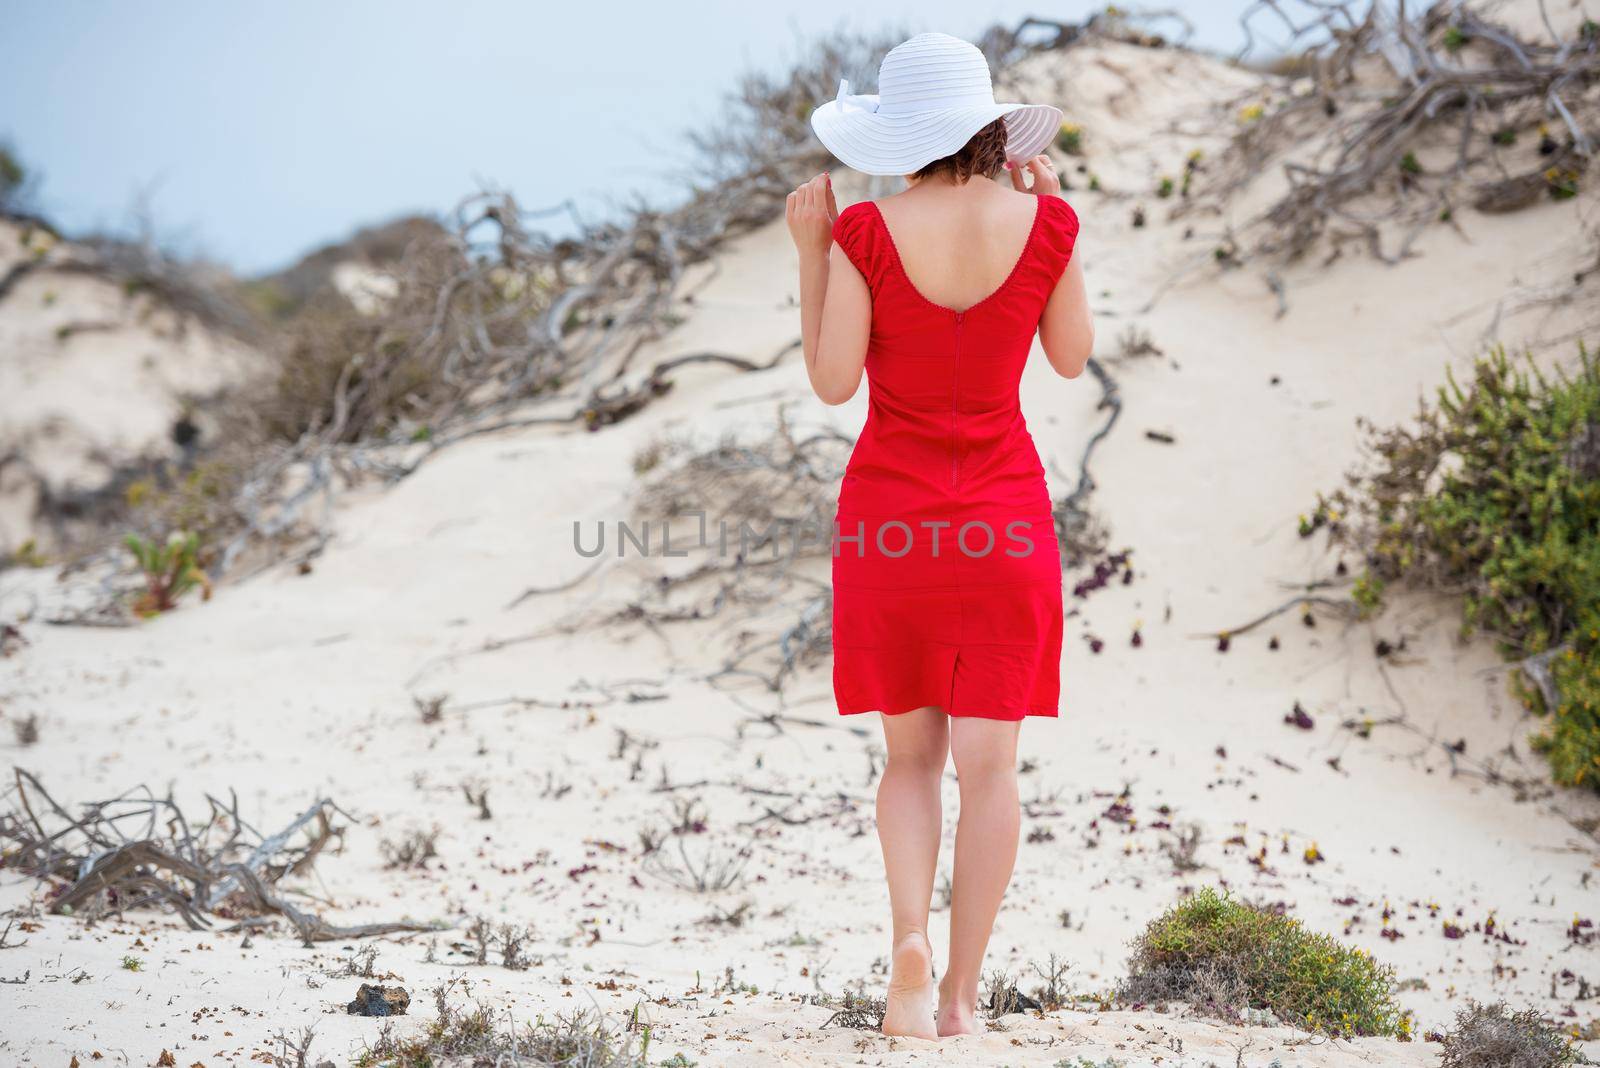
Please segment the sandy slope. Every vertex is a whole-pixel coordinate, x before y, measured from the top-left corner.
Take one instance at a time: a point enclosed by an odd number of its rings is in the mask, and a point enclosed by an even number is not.
[[[238,381],[260,365],[260,357],[241,342],[180,316],[147,295],[126,292],[111,280],[65,268],[75,260],[71,247],[22,224],[0,220],[0,277],[33,260],[38,265],[20,277],[0,304],[0,457],[14,452],[57,494],[92,492],[107,484],[116,465],[140,458],[175,458],[180,451],[172,438],[173,423],[186,411],[186,399],[198,399]],[[36,495],[18,467],[0,467],[0,553],[14,548],[36,536],[48,550],[49,535],[32,524]],[[212,436],[221,430],[201,418],[199,433]]]
[[[336,541],[308,577],[277,571],[131,631],[24,629],[32,645],[0,666],[0,707],[7,718],[40,714],[43,740],[6,754],[76,801],[170,781],[185,798],[231,788],[269,826],[328,793],[359,818],[342,851],[319,862],[313,892],[351,922],[405,915],[459,925],[438,937],[382,942],[377,966],[402,978],[426,1018],[429,987],[464,971],[473,993],[521,1018],[595,1004],[619,1019],[639,1002],[656,1029],[651,1053],[717,1064],[1052,1064],[1113,1056],[1127,1064],[1430,1064],[1436,1046],[1318,1041],[1280,1029],[1236,1028],[1148,1012],[1009,1017],[987,1035],[934,1047],[819,1026],[830,1014],[804,997],[884,981],[885,911],[870,816],[876,724],[832,715],[825,669],[791,685],[777,722],[771,697],[709,686],[719,633],[614,631],[512,641],[625,586],[596,582],[506,609],[518,591],[576,575],[570,524],[628,515],[636,450],[663,435],[761,431],[781,404],[798,423],[858,430],[866,395],[834,411],[811,400],[794,357],[765,375],[690,367],[663,401],[605,433],[513,433],[454,446],[396,488],[345,502]],[[1194,272],[1143,311],[1178,266],[1207,253],[1223,220],[1171,221],[1147,190],[1220,127],[1247,77],[1193,57],[1109,45],[1077,50],[1059,76],[1105,190],[1072,190],[1106,357],[1125,325],[1144,327],[1165,356],[1111,361],[1127,410],[1096,459],[1096,506],[1134,561],[1135,580],[1073,603],[1064,660],[1064,718],[1024,730],[1027,843],[992,948],[993,966],[1020,972],[1054,952],[1069,961],[1074,992],[1104,991],[1118,978],[1128,938],[1186,887],[1220,882],[1360,944],[1396,967],[1422,1031],[1444,1026],[1467,998],[1505,999],[1589,1024],[1600,1010],[1572,1000],[1576,974],[1600,981],[1596,948],[1568,944],[1572,916],[1597,912],[1595,843],[1569,821],[1600,813],[1593,796],[1550,792],[1490,647],[1456,641],[1454,606],[1406,601],[1371,624],[1302,626],[1295,612],[1236,640],[1227,654],[1193,634],[1244,623],[1335,564],[1295,521],[1357,456],[1356,415],[1394,421],[1490,336],[1514,343],[1560,337],[1572,312],[1496,315],[1496,307],[1571,270],[1577,216],[1594,212],[1593,198],[1496,219],[1469,215],[1425,238],[1421,257],[1391,269],[1354,257],[1288,273],[1288,315],[1254,272]],[[0,1061],[55,1065],[94,1052],[141,1065],[170,1048],[180,1064],[245,1062],[279,1029],[316,1023],[319,1054],[343,1061],[378,1029],[338,1011],[360,980],[336,975],[345,947],[305,950],[281,935],[191,934],[170,921],[81,923],[46,916],[21,948],[0,950],[0,1003]],[[700,287],[686,324],[640,360],[711,348],[765,357],[794,337],[792,252],[778,223],[732,245]],[[740,886],[713,896],[677,890],[640,862],[637,835],[689,798],[701,802],[707,830],[683,838],[693,859],[754,847]],[[1025,411],[1061,494],[1099,414],[1094,381],[1054,379],[1040,361],[1025,377]],[[466,967],[459,924],[477,914],[533,927],[533,969]],[[422,873],[385,870],[378,842],[438,824],[440,859]],[[1200,870],[1178,875],[1161,846],[1187,823],[1201,826]],[[5,575],[0,609],[11,614],[49,575]],[[1521,791],[1451,771],[1483,762],[1532,784]],[[442,723],[423,726],[411,695],[449,694]],[[488,785],[492,820],[473,820],[461,783]],[[38,888],[8,878],[0,905],[22,905]],[[1405,719],[1360,738],[1340,721]],[[1404,656],[1380,663],[1372,644],[1405,637]],[[1315,719],[1309,732],[1282,723],[1295,700]],[[748,900],[741,925],[711,922]],[[1134,230],[1130,211],[1142,199],[1151,222]],[[1460,760],[1436,743],[1465,739]],[[1492,916],[1504,939],[1474,929]]]

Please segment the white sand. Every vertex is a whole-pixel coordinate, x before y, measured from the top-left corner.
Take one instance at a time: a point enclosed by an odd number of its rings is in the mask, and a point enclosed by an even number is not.
[[[92,491],[106,485],[116,465],[138,458],[169,459],[179,455],[171,435],[174,422],[185,410],[184,398],[200,398],[260,368],[260,358],[245,345],[178,315],[145,293],[129,293],[105,278],[59,268],[75,260],[70,246],[53,241],[41,231],[0,220],[0,277],[37,255],[42,265],[22,277],[0,303],[0,456],[15,451],[55,494]],[[47,532],[32,527],[36,496],[19,467],[0,470],[0,554],[37,535],[42,550],[53,548]],[[217,434],[221,429],[204,423],[202,433]]]
[[[311,576],[275,571],[129,631],[23,628],[32,645],[0,666],[4,718],[40,715],[42,741],[6,754],[73,802],[170,782],[185,800],[234,788],[264,826],[285,822],[318,793],[333,796],[359,820],[307,889],[347,923],[407,916],[453,924],[427,963],[428,937],[380,940],[378,963],[412,991],[411,1029],[432,1017],[429,988],[465,971],[473,994],[521,1019],[593,1005],[620,1021],[637,1006],[653,1026],[652,1060],[680,1053],[701,1064],[1052,1064],[1113,1057],[1126,1064],[1434,1064],[1438,1047],[1376,1040],[1346,1042],[1141,1011],[1009,1016],[984,1036],[932,1045],[831,1028],[806,994],[884,985],[887,913],[872,822],[871,752],[881,745],[872,717],[836,718],[825,668],[791,684],[778,729],[753,717],[780,706],[753,688],[730,694],[702,678],[721,661],[725,634],[622,629],[510,642],[597,598],[626,598],[625,583],[592,583],[505,609],[525,586],[562,583],[587,565],[571,551],[571,523],[628,516],[636,450],[665,434],[760,431],[782,397],[795,421],[858,431],[866,394],[833,411],[810,399],[797,355],[764,375],[689,367],[665,399],[604,433],[519,431],[451,447],[394,490],[349,499]],[[1357,459],[1357,415],[1393,422],[1492,337],[1564,359],[1575,309],[1496,317],[1496,304],[1570,272],[1593,196],[1428,233],[1418,257],[1392,269],[1357,256],[1287,271],[1288,315],[1254,271],[1196,272],[1140,314],[1173,271],[1214,243],[1220,220],[1167,221],[1167,202],[1123,195],[1181,167],[1247,76],[1179,53],[1100,45],[1071,52],[1063,91],[1107,190],[1068,192],[1084,223],[1081,248],[1107,357],[1125,325],[1144,327],[1166,357],[1112,361],[1127,410],[1095,461],[1095,507],[1135,559],[1136,580],[1069,603],[1062,719],[1024,728],[1027,845],[991,947],[992,967],[1020,971],[1056,952],[1076,993],[1105,991],[1120,977],[1128,939],[1187,887],[1222,884],[1365,948],[1396,968],[1421,1031],[1444,1028],[1469,998],[1533,1007],[1583,1026],[1600,1014],[1561,973],[1600,979],[1594,948],[1568,945],[1572,916],[1597,912],[1595,842],[1569,821],[1600,814],[1594,795],[1552,790],[1489,644],[1456,640],[1457,606],[1404,598],[1371,624],[1303,626],[1294,612],[1235,640],[1228,654],[1191,635],[1243,623],[1334,568],[1320,538],[1299,539],[1296,518]],[[149,915],[93,925],[47,915],[0,956],[0,1005],[0,1061],[57,1065],[98,1051],[118,1063],[149,1064],[166,1048],[184,1065],[248,1062],[278,1029],[318,1026],[315,1054],[344,1062],[379,1026],[341,1012],[360,979],[334,976],[346,947],[298,948],[291,935],[190,934],[178,921]],[[680,328],[636,362],[709,348],[765,358],[795,336],[793,254],[780,221],[729,246]],[[641,865],[637,833],[686,797],[702,801],[709,829],[686,840],[692,856],[752,845],[742,886],[713,896],[676,890]],[[1024,377],[1024,409],[1060,496],[1100,416],[1094,380],[1060,381],[1041,362]],[[531,970],[467,967],[449,948],[474,914],[534,927]],[[437,823],[441,856],[425,873],[385,870],[378,842]],[[1174,875],[1161,823],[1201,826],[1200,871]],[[1526,790],[1455,773],[1442,742],[1467,741],[1462,771],[1489,763]],[[23,906],[40,888],[13,875],[0,879],[0,906]],[[411,696],[449,694],[442,724],[423,726]],[[493,820],[473,821],[461,783],[487,785]],[[616,731],[650,744],[634,779]],[[1372,644],[1405,637],[1403,660],[1382,666]],[[6,574],[0,593],[47,585],[50,576]],[[753,909],[738,928],[705,921],[747,900]],[[1315,718],[1310,732],[1281,722],[1296,700]],[[1340,723],[1404,718],[1361,739]],[[1125,789],[1133,822],[1104,815]],[[1472,932],[1492,914],[1510,942]],[[512,696],[571,706],[478,705]],[[760,993],[727,992],[726,969]],[[957,806],[953,779],[946,787],[947,833]],[[1381,937],[1386,903],[1400,940]],[[1141,199],[1151,224],[1128,224]]]

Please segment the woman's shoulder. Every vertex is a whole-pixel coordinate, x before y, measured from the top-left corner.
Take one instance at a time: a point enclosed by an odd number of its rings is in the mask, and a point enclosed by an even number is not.
[[[848,225],[857,225],[876,216],[878,212],[878,202],[870,199],[855,202],[840,210],[835,223],[844,222]]]
[[[847,252],[854,246],[866,241],[874,228],[879,217],[876,203],[871,200],[862,200],[841,209],[834,222],[832,230],[835,241],[845,247]]]
[[[1053,194],[1046,194],[1039,197],[1038,211],[1039,215],[1034,235],[1035,259],[1044,272],[1044,282],[1052,290],[1073,256],[1079,229],[1079,222],[1075,211],[1064,198]]]
[[[853,265],[870,281],[875,277],[877,265],[883,257],[878,224],[879,216],[874,201],[864,200],[850,205],[839,212],[832,226],[833,239]]]
[[[1041,203],[1039,209],[1054,225],[1058,229],[1066,232],[1070,238],[1075,238],[1079,228],[1079,222],[1076,212],[1065,198],[1057,194],[1046,194],[1039,197]]]

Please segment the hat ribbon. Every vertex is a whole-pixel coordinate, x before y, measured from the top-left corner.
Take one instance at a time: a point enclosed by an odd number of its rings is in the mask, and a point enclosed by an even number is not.
[[[869,95],[855,95],[850,93],[850,84],[848,79],[841,79],[839,85],[836,101],[841,112],[859,111],[864,112],[877,112],[880,102]]]

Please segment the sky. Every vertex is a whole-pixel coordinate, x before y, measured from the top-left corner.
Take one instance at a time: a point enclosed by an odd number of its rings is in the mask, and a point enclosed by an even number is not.
[[[689,5],[619,1],[556,4],[503,0],[280,0],[270,5],[165,0],[155,5],[89,0],[7,0],[5,58],[0,64],[0,138],[39,176],[34,206],[69,232],[131,232],[145,216],[162,242],[180,252],[218,260],[245,274],[275,269],[362,226],[410,212],[442,214],[485,184],[511,191],[526,209],[574,199],[586,216],[601,217],[638,194],[655,203],[670,202],[692,160],[680,134],[715,123],[724,97],[744,70],[787,70],[803,41],[834,29],[941,31],[971,38],[993,23],[1012,25],[1033,13],[1075,22],[1100,4],[1027,0],[873,0],[869,17],[861,0],[714,0]],[[1196,45],[1232,52],[1242,41],[1237,20],[1244,0],[1196,0],[1178,5],[1197,27]]]

